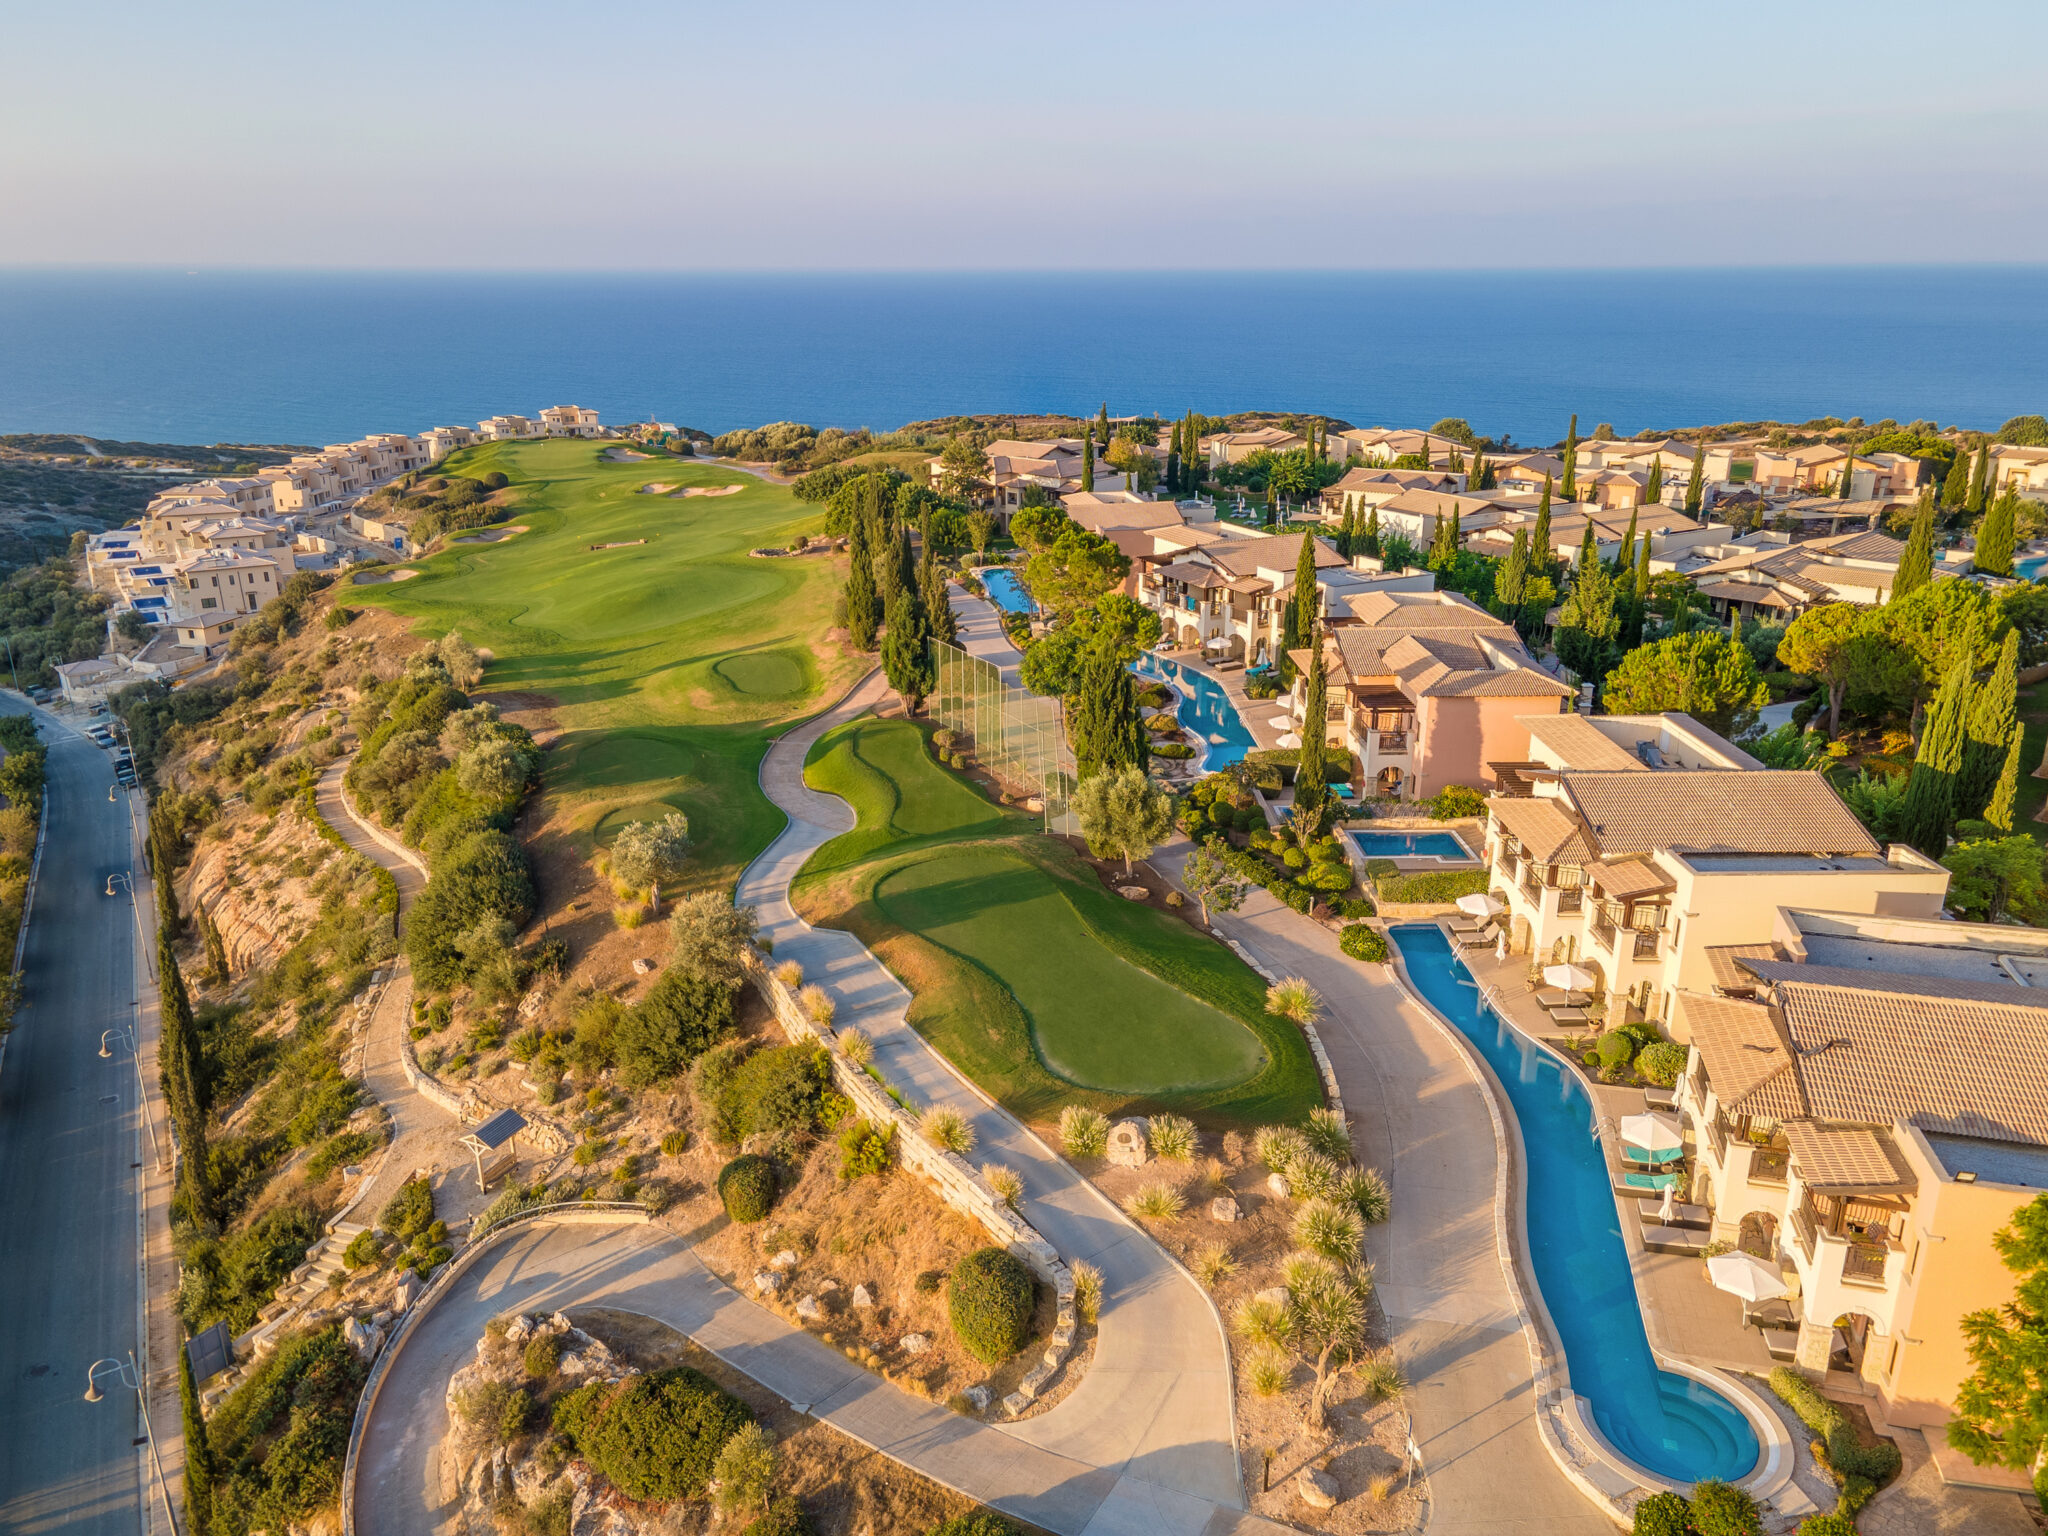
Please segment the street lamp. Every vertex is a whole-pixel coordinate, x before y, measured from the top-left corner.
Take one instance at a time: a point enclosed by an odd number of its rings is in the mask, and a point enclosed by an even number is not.
[[[97,1378],[110,1366],[118,1376],[122,1385],[140,1392],[140,1387],[131,1368],[132,1352],[127,1361],[110,1357],[96,1362],[89,1368],[87,1389],[84,1395],[84,1401],[95,1403],[103,1400],[104,1395],[97,1386]]]
[[[147,1091],[142,1076],[140,1058],[133,1033],[130,1029],[119,1027],[104,1031],[98,1055],[103,1059],[112,1059],[114,1054],[110,1048],[110,1040],[118,1035],[128,1049],[135,1068],[139,1103],[144,1117],[157,1170],[162,1173],[166,1168],[163,1152],[156,1133]]]
[[[133,895],[132,873],[127,871],[109,873],[104,894],[110,897],[117,895],[115,888],[117,880],[126,882],[129,893]]]
[[[98,1054],[103,1059],[111,1059],[113,1053],[109,1047],[109,1040],[117,1031],[111,1029],[103,1032],[102,1038]]]
[[[136,1392],[160,1497],[163,1501],[165,1517],[170,1531],[176,1536],[179,1528],[171,1508],[139,1370],[131,1350],[125,1360],[109,1358],[95,1362],[88,1370],[88,1385],[83,1400],[97,1404],[105,1398],[96,1385],[105,1368],[111,1367],[123,1385]]]

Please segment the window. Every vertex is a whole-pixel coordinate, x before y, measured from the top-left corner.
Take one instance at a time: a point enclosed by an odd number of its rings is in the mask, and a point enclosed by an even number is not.
[[[216,600],[212,598],[201,598],[201,605],[203,609],[210,609],[216,607]]]

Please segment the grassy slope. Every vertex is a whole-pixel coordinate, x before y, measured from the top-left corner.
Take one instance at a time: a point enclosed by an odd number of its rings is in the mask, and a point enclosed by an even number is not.
[[[824,558],[752,559],[748,548],[783,543],[818,514],[781,488],[736,471],[672,459],[607,463],[603,443],[555,440],[487,445],[456,456],[446,467],[460,474],[504,470],[515,483],[513,522],[532,531],[494,545],[461,545],[413,565],[422,575],[405,583],[352,587],[346,600],[415,616],[430,635],[455,630],[495,653],[488,689],[537,691],[553,697],[564,732],[548,761],[546,793],[584,835],[601,836],[633,816],[679,808],[689,817],[697,849],[690,884],[725,883],[780,830],[782,816],[759,792],[754,775],[768,739],[850,680],[854,667],[822,644],[837,583],[836,564]],[[745,485],[735,496],[683,498],[639,494],[653,480],[681,485]],[[640,539],[647,543],[594,551],[591,545]]]
[[[966,1073],[1018,1114],[1042,1122],[1076,1100],[1114,1112],[1166,1106],[1218,1125],[1297,1120],[1321,1101],[1315,1068],[1299,1031],[1264,1012],[1262,982],[1232,954],[1175,919],[1115,897],[1065,846],[1038,836],[1038,821],[990,804],[977,790],[932,764],[921,731],[907,723],[862,720],[831,733],[813,750],[807,774],[814,786],[845,796],[860,815],[857,827],[816,853],[797,881],[796,901],[809,920],[854,931],[906,981],[915,995],[910,1021]],[[1037,1045],[1042,1033],[1056,1058],[1092,1081],[1157,1084],[1153,1092],[1081,1090],[1049,1068]]]

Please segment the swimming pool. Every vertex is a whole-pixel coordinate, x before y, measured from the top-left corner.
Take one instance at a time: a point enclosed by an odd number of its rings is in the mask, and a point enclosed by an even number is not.
[[[1454,861],[1476,861],[1473,853],[1455,834],[1447,831],[1433,832],[1371,831],[1353,830],[1348,834],[1367,858],[1427,857]]]
[[[1000,567],[989,567],[981,570],[979,576],[990,601],[1005,612],[1030,614],[1036,611],[1036,606],[1015,573]]]
[[[1169,682],[1182,693],[1176,714],[1182,725],[1195,737],[1202,769],[1213,771],[1241,761],[1257,744],[1221,687],[1204,674],[1145,651],[1131,667],[1139,676]]]
[[[2014,573],[2020,579],[2030,581],[2041,579],[2048,570],[2048,555],[2037,555],[2015,561]]]
[[[1659,1368],[1648,1344],[1591,1101],[1581,1081],[1556,1057],[1518,1033],[1485,1006],[1436,924],[1405,924],[1390,929],[1411,979],[1426,1000],[1455,1025],[1491,1066],[1514,1111],[1525,1147],[1525,1223],[1532,1268],[1565,1354],[1572,1390],[1588,1402],[1592,1419],[1616,1450],[1656,1474],[1688,1484],[1712,1477],[1733,1481],[1746,1476],[1757,1464],[1760,1447],[1750,1422],[1736,1405],[1701,1382]]]

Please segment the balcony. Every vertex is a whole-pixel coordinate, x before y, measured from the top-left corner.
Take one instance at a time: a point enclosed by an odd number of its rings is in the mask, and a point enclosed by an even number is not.
[[[1727,1158],[1727,1134],[1721,1118],[1718,1114],[1705,1122],[1708,1143],[1717,1162],[1725,1166]],[[1704,1094],[1695,1090],[1694,1096],[1696,1102],[1704,1104]]]
[[[1778,1187],[1786,1184],[1789,1165],[1789,1149],[1778,1147],[1759,1147],[1753,1152],[1748,1179],[1751,1184]]]
[[[1404,732],[1380,731],[1378,735],[1376,751],[1383,754],[1403,754],[1409,751],[1408,734]]]
[[[1817,1230],[1813,1218],[1803,1204],[1791,1213],[1793,1231],[1799,1249],[1809,1266],[1813,1264],[1817,1249]]]
[[[1583,906],[1583,887],[1573,887],[1559,889],[1558,911],[1561,915],[1581,913]]]
[[[1538,867],[1532,863],[1523,870],[1520,886],[1523,895],[1533,904],[1540,904],[1544,887]]]
[[[1658,945],[1658,931],[1634,930],[1633,935],[1633,956],[1637,959],[1651,959],[1655,957]]]
[[[1612,953],[1615,948],[1617,929],[1612,920],[1605,913],[1596,913],[1589,925],[1589,935],[1594,943]]]
[[[1842,1277],[1845,1284],[1882,1289],[1886,1287],[1886,1272],[1889,1250],[1883,1245],[1852,1241],[1847,1245],[1843,1262]]]

